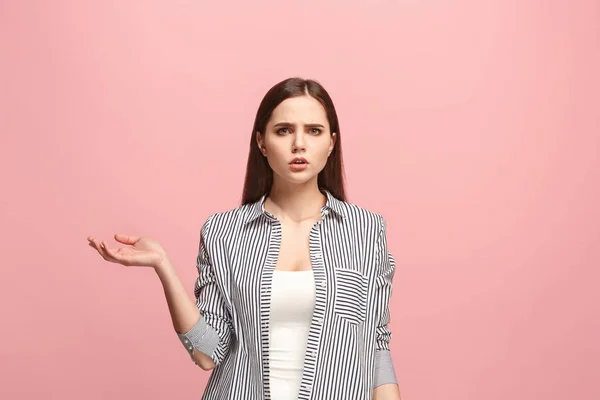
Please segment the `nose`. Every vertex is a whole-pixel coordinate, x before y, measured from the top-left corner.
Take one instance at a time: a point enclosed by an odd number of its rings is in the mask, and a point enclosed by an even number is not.
[[[297,131],[294,135],[293,145],[292,150],[294,152],[300,151],[304,151],[305,149],[305,144],[304,133],[300,131]]]

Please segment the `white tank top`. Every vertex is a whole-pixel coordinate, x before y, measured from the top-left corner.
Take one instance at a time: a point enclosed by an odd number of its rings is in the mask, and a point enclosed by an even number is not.
[[[308,335],[315,303],[315,291],[313,271],[282,271],[274,270],[271,295],[269,351],[270,386],[272,400],[297,400],[303,371],[303,367]]]

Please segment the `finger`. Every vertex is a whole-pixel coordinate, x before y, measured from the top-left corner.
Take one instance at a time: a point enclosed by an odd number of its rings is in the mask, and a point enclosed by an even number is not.
[[[106,259],[107,254],[106,251],[107,247],[105,242],[104,241],[100,242],[96,239],[92,237],[87,238],[91,242],[88,244],[93,247]]]
[[[93,237],[89,237],[88,239],[89,243],[87,243],[91,245],[95,248],[100,252],[102,252],[102,246],[100,242],[95,238]]]
[[[104,241],[97,243],[97,247],[99,252],[103,257],[104,259],[108,261],[112,261],[110,256],[107,251],[107,247]]]
[[[133,236],[121,234],[115,234],[114,236],[115,240],[116,240],[122,243],[132,245],[136,243],[136,242],[140,240],[140,238],[136,236]]]
[[[106,261],[115,262],[115,261],[112,256],[112,255],[107,252],[107,247],[104,241],[101,242],[101,243],[97,240],[96,239],[92,239],[92,244],[93,242],[94,247],[99,253]]]
[[[89,240],[89,245],[97,250],[101,253],[100,245],[98,243],[96,239],[92,238],[90,239]]]

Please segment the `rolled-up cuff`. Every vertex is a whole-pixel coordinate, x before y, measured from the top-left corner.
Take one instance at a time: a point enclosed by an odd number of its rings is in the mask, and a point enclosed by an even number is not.
[[[212,358],[220,340],[218,333],[212,327],[208,325],[203,317],[200,317],[200,319],[187,333],[177,333],[180,340],[192,358],[193,359],[194,348]]]
[[[374,388],[386,384],[397,384],[397,381],[394,368],[392,361],[391,354],[389,350],[381,350],[375,352],[375,365]]]

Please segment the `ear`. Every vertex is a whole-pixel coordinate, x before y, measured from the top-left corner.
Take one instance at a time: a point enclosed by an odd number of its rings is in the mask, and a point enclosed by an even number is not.
[[[264,147],[264,141],[262,136],[260,132],[258,130],[256,133],[256,140],[259,150],[263,155],[264,156],[266,156],[266,150]]]
[[[337,140],[337,136],[336,132],[332,132],[331,135],[329,149],[328,153],[328,157],[332,152],[335,146]]]

